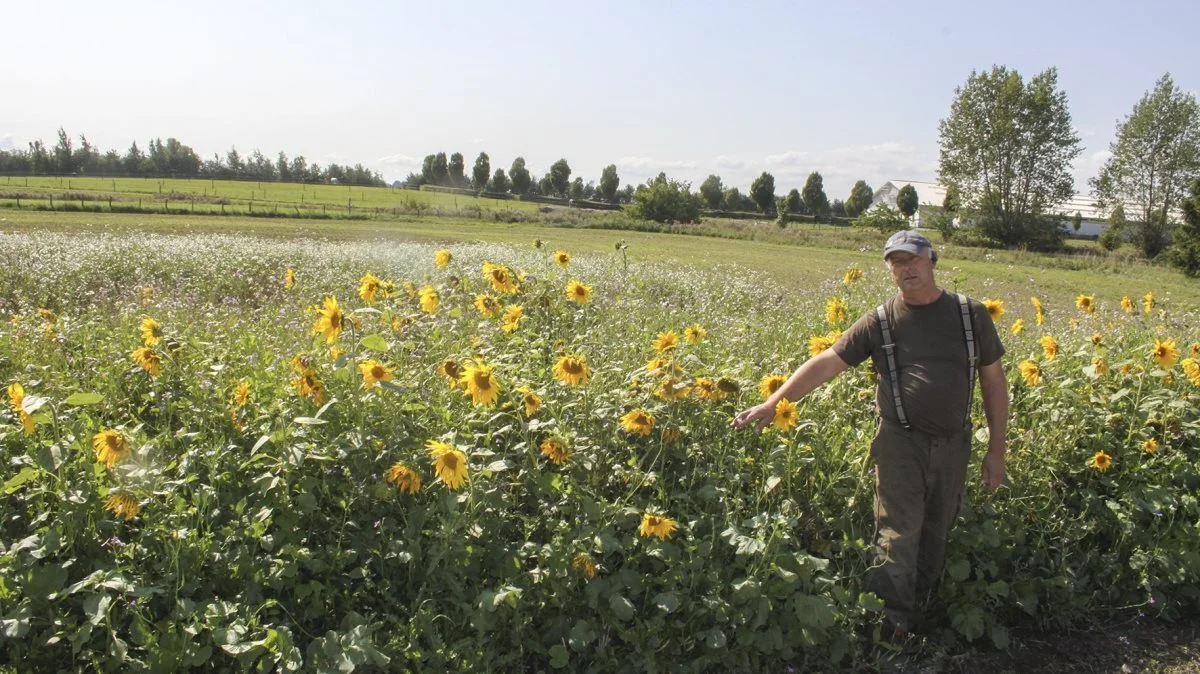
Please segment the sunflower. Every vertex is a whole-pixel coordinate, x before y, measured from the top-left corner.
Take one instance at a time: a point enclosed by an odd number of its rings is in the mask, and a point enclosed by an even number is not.
[[[428,314],[432,314],[437,310],[439,303],[439,295],[435,288],[429,285],[425,285],[419,292],[419,300],[422,310]]]
[[[1189,357],[1194,358],[1200,356],[1200,342],[1195,342],[1190,345],[1189,350]]]
[[[381,287],[382,281],[372,273],[368,272],[360,279],[360,284],[358,288],[358,293],[361,299],[368,304],[372,304]]]
[[[452,253],[448,250],[443,249],[435,252],[434,259],[436,265],[439,269],[443,269],[449,265],[453,258]]]
[[[589,303],[592,291],[591,287],[577,280],[571,280],[567,285],[565,292],[568,300],[581,305]]]
[[[707,334],[707,330],[698,324],[693,324],[684,328],[684,339],[690,344],[697,344],[703,341]]]
[[[1095,299],[1093,295],[1088,295],[1080,294],[1075,301],[1076,306],[1080,311],[1090,315],[1094,313],[1095,309]]]
[[[1161,341],[1155,337],[1154,342],[1154,346],[1151,352],[1152,357],[1159,366],[1165,369],[1171,369],[1179,357],[1179,351],[1176,346],[1174,340],[1169,339]]]
[[[1036,324],[1040,326],[1040,325],[1044,324],[1045,316],[1042,303],[1038,297],[1031,297],[1030,300],[1035,310],[1036,318]]]
[[[289,267],[285,270],[283,284],[285,289],[290,289],[294,287],[295,283],[295,274],[294,269]]]
[[[1120,302],[1121,308],[1126,314],[1130,314],[1134,313],[1135,309],[1133,302],[1129,296],[1123,296]]]
[[[1194,358],[1187,358],[1182,361],[1181,365],[1185,374],[1191,383],[1200,388],[1200,363]]]
[[[128,494],[115,494],[108,497],[104,502],[104,508],[112,512],[115,517],[122,517],[125,521],[130,521],[139,515],[141,508],[137,500]]]
[[[563,250],[559,250],[554,253],[554,260],[557,265],[564,268],[569,265],[571,257],[569,253]]]
[[[7,391],[9,399],[9,403],[13,410],[18,416],[21,422],[26,435],[33,435],[35,428],[35,424],[30,414],[25,410],[24,405],[25,393],[22,384],[14,382],[8,386]]]
[[[446,443],[434,440],[429,440],[426,445],[430,452],[436,477],[444,483],[450,491],[456,490],[464,484],[468,474],[467,457],[461,450]]]
[[[648,513],[644,513],[639,529],[639,535],[643,537],[657,536],[660,540],[664,540],[670,537],[677,528],[676,522],[672,519],[664,516]]]
[[[418,291],[414,283],[410,281],[405,281],[401,283],[401,288],[410,300],[417,299],[418,295]]]
[[[566,462],[571,455],[564,443],[560,438],[554,437],[546,437],[540,445],[540,451],[545,456],[554,464],[560,465]]]
[[[1014,321],[1011,327],[1011,334],[1014,336],[1019,336],[1024,328],[1024,324],[1023,319],[1018,319]]]
[[[111,468],[131,454],[128,439],[120,432],[112,429],[99,432],[92,437],[92,444],[98,461]]]
[[[393,377],[393,369],[387,367],[383,364],[373,359],[369,359],[359,364],[359,368],[362,376],[364,387],[369,388],[376,386],[379,381],[390,381]]]
[[[1158,441],[1154,438],[1150,438],[1143,442],[1142,447],[1143,451],[1149,454],[1155,454],[1159,447]]]
[[[502,330],[506,333],[510,334],[518,329],[520,320],[524,317],[522,305],[511,305],[506,308],[502,318]]]
[[[326,296],[323,301],[323,305],[319,310],[319,316],[312,328],[312,334],[322,334],[325,338],[327,344],[333,343],[337,339],[344,326],[344,315],[334,296]]]
[[[1096,332],[1091,337],[1091,341],[1095,347],[1099,347],[1103,345],[1103,334]]]
[[[859,281],[863,278],[863,273],[861,269],[857,267],[852,267],[846,271],[843,277],[843,285],[850,286]]]
[[[163,335],[163,332],[160,325],[155,319],[148,317],[144,317],[140,323],[140,332],[144,346],[151,347],[159,343]]]
[[[760,382],[759,387],[759,391],[764,401],[770,397],[775,392],[788,380],[783,375],[775,374],[771,374],[764,377]]]
[[[672,330],[658,333],[652,344],[655,350],[660,353],[675,349],[678,345],[678,335]]]
[[[693,392],[698,399],[705,400],[714,401],[723,399],[727,394],[717,386],[717,382],[708,377],[697,377],[694,382],[693,387]]]
[[[499,314],[503,307],[496,299],[489,294],[478,294],[475,298],[474,303],[475,307],[484,318],[492,318]]]
[[[808,343],[810,356],[816,356],[832,347],[841,336],[841,331],[834,330],[824,335],[811,335]]]
[[[1020,363],[1018,367],[1026,385],[1031,387],[1039,384],[1041,380],[1041,371],[1039,365],[1034,361],[1030,360],[1026,360]]]
[[[1109,372],[1109,368],[1107,363],[1103,357],[1098,357],[1092,360],[1092,366],[1097,377],[1098,376],[1103,376]]]
[[[314,372],[306,372],[291,380],[291,384],[295,391],[303,397],[309,398],[317,404],[323,404],[326,398],[325,393],[325,388],[322,381],[316,377]]]
[[[577,572],[581,574],[584,578],[589,580],[595,577],[596,573],[596,566],[592,557],[586,553],[579,553],[572,559],[572,568]]]
[[[1002,317],[1005,312],[1004,304],[1003,300],[997,300],[987,299],[982,302],[993,322],[997,321]]]
[[[1092,456],[1087,465],[1102,472],[1107,471],[1112,465],[1112,457],[1102,450],[1097,452]]]
[[[160,373],[161,358],[150,349],[145,347],[140,347],[131,353],[130,358],[134,362],[153,377],[157,377]]]
[[[447,379],[449,386],[452,390],[458,386],[460,377],[462,373],[461,367],[457,362],[452,359],[447,359],[439,363],[436,368],[436,372],[443,377]]]
[[[483,275],[485,279],[489,280],[494,291],[506,294],[512,294],[518,292],[519,288],[512,272],[508,267],[501,265],[496,265],[486,261],[483,264]]]
[[[552,369],[554,377],[565,384],[573,386],[580,384],[586,384],[592,373],[586,362],[586,357],[581,354],[568,354],[560,357]]]
[[[543,402],[540,396],[528,386],[523,386],[517,389],[518,393],[522,395],[522,403],[526,417],[532,417],[541,406]]]
[[[796,404],[790,401],[785,398],[781,398],[776,404],[774,417],[772,423],[774,427],[782,431],[786,431],[796,426],[798,419],[798,413]]]
[[[330,348],[329,353],[330,360],[335,362],[345,354],[345,350],[337,346]]]
[[[670,367],[675,370],[673,362],[670,358],[660,357],[656,357],[647,362],[645,369],[651,373],[656,373]]]
[[[839,297],[833,297],[828,299],[825,305],[825,314],[827,323],[832,326],[838,325],[847,319],[846,303]]]
[[[420,475],[414,470],[401,462],[397,462],[390,467],[386,474],[386,480],[394,484],[401,492],[409,494],[415,494],[419,492],[422,482]]]
[[[1149,314],[1153,311],[1155,304],[1155,299],[1152,292],[1147,292],[1143,297],[1143,306],[1145,313]]]
[[[666,376],[660,383],[654,394],[658,398],[665,401],[671,401],[683,399],[689,395],[692,387],[675,376]]]
[[[152,300],[154,295],[154,292],[152,287],[147,286],[142,288],[141,303],[143,307],[147,306]]]
[[[672,444],[678,441],[682,436],[682,432],[677,428],[663,428],[661,434],[662,441],[667,444]]]
[[[233,392],[232,397],[231,406],[237,409],[243,408],[250,402],[251,387],[251,383],[245,380],[238,383]]]
[[[1059,348],[1057,343],[1051,335],[1045,335],[1039,340],[1044,352],[1045,360],[1050,361],[1055,359],[1058,353]]]
[[[726,377],[719,377],[716,383],[718,389],[724,393],[729,394],[736,394],[740,392],[740,386],[737,381]]]
[[[495,365],[489,365],[480,360],[468,361],[459,379],[459,384],[464,390],[464,395],[471,397],[473,403],[487,407],[494,405],[499,396],[500,389],[498,380],[494,374]]]
[[[650,413],[641,409],[634,409],[621,417],[620,422],[624,430],[629,433],[647,437],[652,431],[656,422],[655,417]]]

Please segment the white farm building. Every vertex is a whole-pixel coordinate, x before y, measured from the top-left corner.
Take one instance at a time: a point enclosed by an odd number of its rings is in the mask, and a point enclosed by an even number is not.
[[[883,203],[895,209],[898,192],[906,185],[912,185],[917,192],[920,207],[913,218],[914,227],[921,227],[922,217],[928,218],[934,208],[938,209],[942,207],[946,194],[946,188],[941,184],[932,182],[897,180],[889,180],[874,192],[872,205]],[[1077,194],[1057,208],[1056,212],[1062,216],[1063,225],[1069,235],[1085,237],[1098,237],[1107,224],[1107,216],[1098,209],[1091,197],[1081,194]],[[1081,214],[1082,222],[1078,232],[1074,231],[1072,222],[1076,213]]]

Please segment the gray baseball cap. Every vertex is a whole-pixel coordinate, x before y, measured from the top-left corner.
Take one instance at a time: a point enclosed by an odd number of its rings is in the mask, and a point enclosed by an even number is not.
[[[932,243],[926,237],[911,230],[900,230],[892,235],[887,241],[883,253],[884,260],[891,252],[903,251],[918,255],[934,255]]]

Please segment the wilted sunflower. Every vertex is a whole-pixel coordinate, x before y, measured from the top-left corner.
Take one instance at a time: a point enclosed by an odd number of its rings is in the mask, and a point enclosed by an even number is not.
[[[846,303],[839,297],[832,297],[825,303],[825,311],[826,321],[829,325],[834,326],[838,325],[847,319]]]
[[[577,280],[571,280],[567,285],[565,292],[568,300],[581,305],[589,303],[592,291],[590,287]]]
[[[334,296],[326,296],[323,301],[323,305],[319,310],[319,316],[312,329],[312,334],[322,334],[325,338],[327,344],[333,343],[338,337],[344,326],[344,315]]]
[[[759,387],[759,391],[764,401],[770,397],[775,392],[788,380],[783,375],[775,374],[771,374],[764,377],[760,382]]]
[[[448,250],[443,249],[435,252],[434,258],[436,266],[440,269],[443,269],[449,265],[453,258],[452,253]]]
[[[717,386],[717,382],[708,377],[697,377],[694,382],[693,387],[693,391],[697,399],[713,401],[723,399],[726,394]]]
[[[451,389],[455,389],[459,384],[459,379],[462,373],[461,367],[457,362],[452,359],[447,359],[439,363],[436,369],[437,373],[447,380]]]
[[[373,359],[369,359],[359,364],[359,368],[362,376],[364,387],[369,388],[376,386],[379,381],[390,381],[393,377],[393,369],[387,367],[383,364]]]
[[[1093,295],[1088,295],[1080,294],[1076,299],[1075,303],[1077,308],[1081,311],[1089,315],[1094,313],[1095,309],[1095,299]]]
[[[563,250],[559,250],[554,253],[555,263],[561,267],[568,267],[571,257],[569,253]]]
[[[295,283],[295,274],[294,269],[289,267],[285,270],[283,284],[285,289],[290,289],[294,287]]]
[[[1004,315],[1005,311],[1003,300],[998,300],[988,299],[981,302],[986,309],[993,322],[997,321]]]
[[[1160,341],[1156,337],[1154,340],[1154,346],[1151,352],[1152,357],[1159,366],[1165,369],[1171,369],[1179,357],[1179,352],[1174,341],[1170,339]]]
[[[1024,328],[1024,324],[1023,319],[1018,319],[1014,321],[1011,327],[1011,334],[1014,336],[1019,336],[1022,332]]]
[[[555,378],[564,383],[572,386],[580,384],[586,384],[592,374],[586,362],[586,357],[581,354],[568,354],[560,357],[551,370]]]
[[[241,381],[236,386],[232,394],[231,406],[237,409],[243,408],[250,402],[251,388],[251,383],[248,381]]]
[[[639,535],[643,537],[655,536],[662,540],[669,538],[677,528],[675,521],[667,517],[650,513],[644,513],[639,529]]]
[[[150,347],[155,346],[161,340],[163,333],[161,326],[155,319],[148,317],[143,317],[140,323],[140,332],[144,347]]]
[[[25,410],[24,405],[25,393],[22,384],[14,382],[8,386],[7,391],[10,405],[13,410],[18,416],[21,422],[26,435],[32,435],[35,429],[35,425],[30,414]]]
[[[382,281],[372,273],[368,272],[360,280],[360,284],[358,289],[358,293],[361,299],[368,304],[373,304],[376,294],[380,289]]]
[[[522,403],[526,417],[532,417],[542,405],[542,400],[539,395],[528,386],[523,386],[517,389],[518,393],[522,396]]]
[[[540,445],[540,451],[545,456],[554,464],[560,465],[566,462],[570,456],[570,452],[567,449],[564,442],[559,438],[551,436],[544,439]]]
[[[1045,335],[1038,340],[1043,348],[1045,358],[1047,361],[1054,360],[1058,353],[1059,348],[1057,343],[1051,335]]]
[[[629,433],[647,437],[652,431],[656,421],[654,416],[650,413],[641,409],[634,409],[622,416],[620,422],[624,430]]]
[[[512,272],[508,267],[501,265],[496,265],[485,261],[483,264],[483,276],[491,283],[493,290],[500,293],[509,294],[515,293],[519,291],[519,287]]]
[[[467,457],[461,450],[446,443],[434,440],[429,440],[426,445],[430,452],[436,477],[444,483],[451,490],[456,490],[464,484],[468,474]]]
[[[844,285],[849,286],[859,281],[863,278],[863,273],[861,269],[857,267],[853,267],[846,271],[843,277],[843,281]]]
[[[684,328],[684,339],[690,344],[697,344],[703,341],[707,334],[707,330],[698,324],[692,324]]]
[[[1035,310],[1036,320],[1036,324],[1040,326],[1045,322],[1045,316],[1043,306],[1039,298],[1035,297],[1031,297],[1030,300]]]
[[[740,392],[740,386],[737,381],[726,377],[722,377],[717,380],[717,386],[719,390],[727,394],[735,394]]]
[[[651,373],[656,373],[668,367],[673,365],[671,359],[663,357],[656,357],[647,362],[645,369]]]
[[[1097,377],[1098,376],[1103,376],[1109,372],[1109,368],[1107,363],[1103,357],[1098,357],[1092,360],[1092,366]]]
[[[425,285],[419,292],[419,299],[420,305],[423,311],[428,314],[432,314],[436,311],[440,301],[439,296],[435,288],[430,285]]]
[[[596,573],[596,566],[592,557],[586,553],[579,553],[572,559],[572,568],[577,572],[581,574],[584,578],[589,580],[595,577]]]
[[[1091,341],[1095,347],[1099,347],[1103,345],[1103,334],[1096,332],[1091,337]]]
[[[306,372],[291,380],[291,384],[294,389],[299,395],[310,399],[317,404],[323,404],[326,398],[325,393],[325,388],[322,381],[316,377],[313,372]]]
[[[109,429],[95,434],[92,439],[92,444],[98,461],[111,468],[131,454],[128,441],[121,432]]]
[[[1120,302],[1121,308],[1126,314],[1130,314],[1134,313],[1135,309],[1133,302],[1129,296],[1123,296]]]
[[[1145,313],[1149,314],[1153,311],[1155,304],[1155,299],[1152,292],[1147,292],[1143,297],[1143,306]]]
[[[1150,438],[1143,442],[1142,447],[1143,451],[1150,454],[1155,454],[1159,447],[1158,441],[1154,438]]]
[[[145,347],[140,347],[131,352],[130,359],[153,377],[157,377],[160,372],[161,358],[150,349]]]
[[[503,307],[495,298],[488,294],[478,294],[475,298],[474,303],[475,307],[484,318],[492,318],[500,313]]]
[[[678,346],[678,335],[672,330],[669,331],[659,332],[652,344],[654,348],[657,352],[662,353],[674,349]]]
[[[786,431],[796,426],[798,419],[798,413],[796,404],[790,401],[785,398],[781,398],[776,404],[774,417],[772,423],[774,427],[782,431]]]
[[[678,378],[673,376],[667,376],[661,381],[654,394],[658,398],[665,401],[673,401],[682,399],[688,396],[691,390],[691,386]]]
[[[522,305],[509,305],[505,310],[502,319],[502,330],[506,333],[510,334],[518,329],[520,320],[524,317]]]
[[[115,494],[109,496],[104,502],[104,508],[112,512],[115,517],[122,517],[125,521],[130,521],[139,515],[141,508],[137,500],[128,494]]]
[[[661,434],[662,441],[666,444],[672,444],[678,441],[682,436],[681,430],[677,428],[663,428]]]
[[[1031,387],[1039,384],[1041,380],[1041,371],[1039,365],[1035,362],[1031,360],[1025,360],[1018,365],[1019,369],[1026,385]]]
[[[1193,358],[1186,358],[1181,363],[1182,368],[1189,381],[1194,385],[1200,387],[1200,362]]]
[[[495,365],[489,365],[480,359],[468,362],[459,378],[459,385],[464,388],[464,395],[469,396],[474,404],[490,407],[497,401],[500,391],[499,381],[494,374]]]
[[[1102,450],[1097,452],[1092,456],[1087,465],[1102,472],[1107,471],[1112,465],[1112,457]]]
[[[386,479],[397,487],[402,492],[409,494],[415,494],[419,492],[422,483],[420,475],[414,470],[401,462],[397,462],[390,467],[386,474]]]

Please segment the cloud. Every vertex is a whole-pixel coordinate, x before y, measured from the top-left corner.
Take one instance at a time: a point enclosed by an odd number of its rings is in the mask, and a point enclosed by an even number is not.
[[[400,168],[398,169],[418,167],[422,165],[423,159],[402,154],[395,154],[382,157],[376,160],[376,164],[388,168]]]
[[[736,158],[721,155],[714,158],[713,163],[717,168],[726,169],[742,169],[746,167],[746,162]]]
[[[623,168],[647,170],[654,171],[663,171],[669,169],[694,169],[697,165],[695,161],[681,160],[661,160],[648,157],[624,157],[617,161],[617,165]]]
[[[16,149],[14,138],[10,133],[1,137],[0,138],[0,151],[6,151]]]

